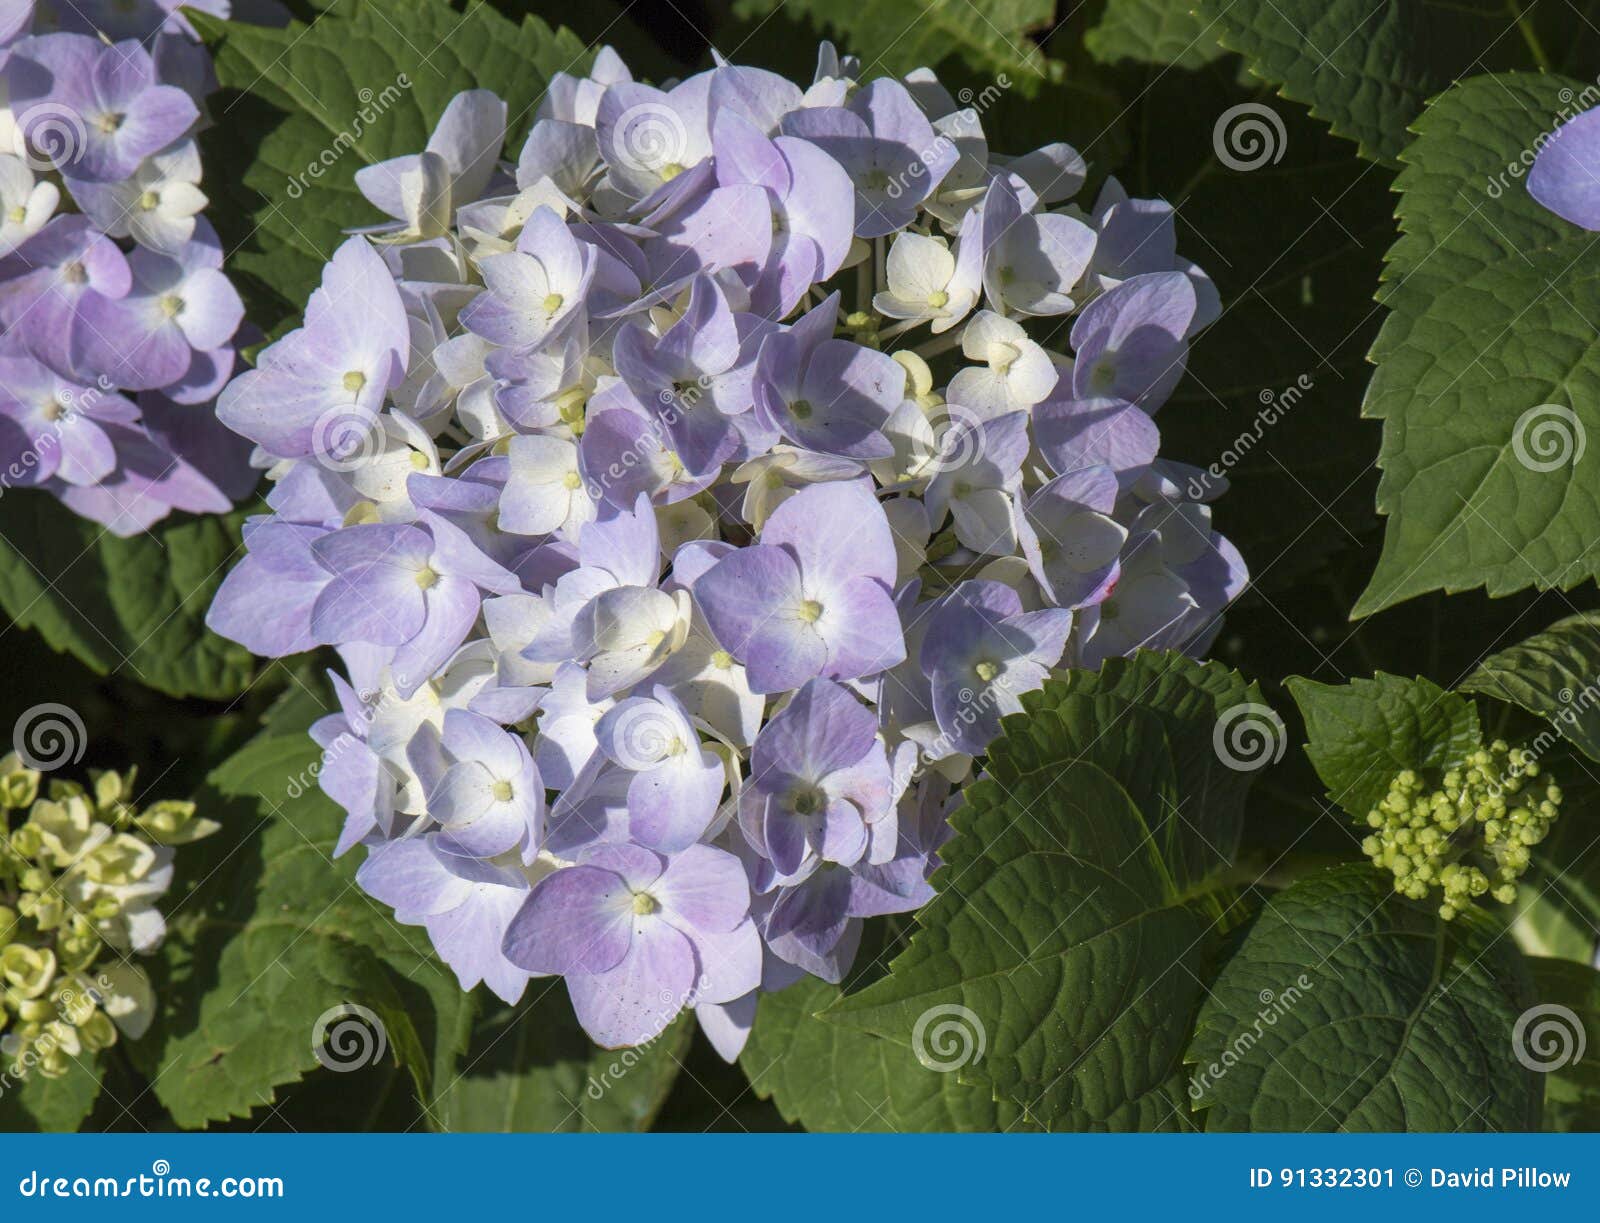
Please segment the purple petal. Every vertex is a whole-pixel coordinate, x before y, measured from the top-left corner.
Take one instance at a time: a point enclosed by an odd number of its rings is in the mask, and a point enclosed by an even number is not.
[[[621,875],[593,866],[581,865],[559,870],[537,883],[505,934],[504,951],[509,960],[530,972],[550,974],[603,973],[615,967],[628,955],[633,937],[633,893]]]
[[[690,940],[663,920],[643,921],[626,956],[610,971],[596,975],[580,972],[568,976],[568,987],[579,1022],[595,1042],[608,1049],[640,1044],[660,1034],[691,997],[697,973],[697,961]]]

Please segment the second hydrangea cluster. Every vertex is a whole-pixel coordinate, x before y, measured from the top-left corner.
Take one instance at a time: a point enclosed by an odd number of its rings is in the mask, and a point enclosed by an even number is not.
[[[200,213],[206,204],[197,140],[203,98],[214,86],[210,58],[173,0],[16,0],[0,6],[0,489],[41,489],[120,536],[138,533],[176,509],[199,513],[226,512],[254,480],[239,441],[217,422],[211,405],[235,369],[235,337],[244,316],[241,299],[222,270],[223,252],[216,233]],[[229,0],[207,0],[195,7],[226,14]]]
[[[332,257],[303,321],[222,393],[220,417],[254,442],[274,487],[209,615],[212,628],[267,656],[335,646],[342,711],[318,723],[323,788],[349,812],[340,849],[367,846],[360,885],[426,931],[462,980],[516,1000],[532,977],[560,974],[587,1031],[609,1047],[646,1042],[688,1006],[726,1057],[738,1053],[759,993],[810,974],[837,982],[853,960],[863,919],[923,905],[954,793],[1020,700],[1056,667],[1089,667],[1142,646],[1204,650],[1246,579],[1241,559],[1185,490],[1192,470],[1159,458],[1156,414],[1183,375],[1190,340],[1219,310],[1209,280],[1176,254],[1172,208],[1105,183],[1091,209],[1071,205],[1087,169],[1065,144],[1007,158],[990,150],[977,109],[960,106],[929,71],[868,81],[825,45],[810,86],[727,63],[663,89],[638,83],[608,50],[586,78],[556,77],[513,164],[502,163],[507,107],[483,90],[456,96],[423,151],[360,170],[357,186],[390,220],[346,241]]]
[[[7,842],[0,860],[0,1072],[11,1078],[63,1076],[80,1060],[116,1042],[119,1031],[133,1039],[143,1034],[155,1014],[150,982],[131,957],[152,954],[163,941],[167,925],[157,905],[173,881],[173,848],[213,833],[218,825],[196,815],[193,803],[162,800],[140,810],[133,804],[133,773],[96,772],[87,788],[75,782],[53,781],[41,795],[41,773],[14,753],[0,760],[0,834]]]
[[[1393,873],[1396,891],[1419,901],[1436,889],[1441,893],[1440,915],[1449,921],[1486,892],[1505,905],[1516,901],[1516,882],[1531,865],[1530,848],[1545,839],[1559,812],[1563,792],[1545,775],[1533,753],[1498,740],[1475,751],[1459,766],[1444,772],[1440,787],[1427,793],[1424,780],[1413,770],[1402,770],[1366,821],[1376,832],[1363,839],[1362,849],[1376,865]]]

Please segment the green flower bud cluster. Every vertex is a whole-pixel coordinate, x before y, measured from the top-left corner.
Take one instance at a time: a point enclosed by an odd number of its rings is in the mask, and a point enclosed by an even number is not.
[[[1430,791],[1422,777],[1408,768],[1391,781],[1387,794],[1366,817],[1374,833],[1363,840],[1362,849],[1375,865],[1392,873],[1396,891],[1421,901],[1436,889],[1442,894],[1439,915],[1449,921],[1485,893],[1506,905],[1516,900],[1516,883],[1531,863],[1531,847],[1546,838],[1563,799],[1559,786],[1541,774],[1541,767],[1531,753],[1498,740],[1471,753],[1461,765],[1445,771],[1439,787]]]
[[[0,1068],[18,1078],[33,1072],[56,1078],[70,1071],[74,1061],[116,1042],[120,1031],[136,1038],[147,1027],[154,1008],[148,980],[128,959],[130,953],[152,954],[165,935],[165,922],[155,905],[171,884],[173,847],[209,834],[219,825],[196,816],[193,803],[165,801],[140,809],[133,802],[134,773],[91,772],[89,786],[55,779],[47,784],[13,752],[0,760],[0,971]]]

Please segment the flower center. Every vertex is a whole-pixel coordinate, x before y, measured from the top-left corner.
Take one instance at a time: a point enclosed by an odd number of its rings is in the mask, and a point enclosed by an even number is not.
[[[947,292],[940,290],[929,294],[927,301],[929,306],[935,309],[941,309],[947,306],[949,302],[949,296]]]
[[[668,162],[661,167],[660,176],[663,182],[670,182],[684,172],[685,168],[682,164],[675,162]]]
[[[710,661],[712,666],[720,670],[726,670],[731,668],[734,661],[730,653],[725,650],[718,649],[711,654]]]
[[[64,265],[61,272],[62,279],[69,284],[85,284],[88,278],[86,269],[81,261],[74,260]]]
[[[21,206],[17,206],[10,209],[7,214],[7,218],[10,222],[18,224],[23,223],[26,219],[26,209]]]
[[[552,315],[559,311],[565,302],[562,294],[551,292],[543,299],[542,306],[546,313]]]
[[[817,600],[807,599],[800,604],[798,611],[798,618],[805,623],[814,623],[819,620],[823,612],[823,607]]]
[[[492,793],[495,800],[499,802],[509,802],[514,796],[514,789],[511,782],[504,780],[498,780],[493,784]]]
[[[184,310],[184,300],[176,294],[165,294],[159,300],[159,307],[163,315],[169,319],[174,318]]]
[[[440,576],[429,566],[425,566],[416,573],[415,580],[417,586],[424,591],[432,588],[437,582]]]
[[[366,375],[360,370],[350,370],[343,375],[342,384],[345,390],[353,394],[358,393],[364,388],[367,380]]]
[[[105,112],[98,116],[94,122],[95,127],[102,133],[108,135],[117,131],[122,125],[125,116],[117,112]]]
[[[973,668],[979,679],[985,683],[991,683],[999,673],[1000,669],[999,664],[991,660],[984,659],[977,662]]]
[[[581,386],[560,393],[554,401],[563,422],[573,429],[574,433],[581,434],[583,430],[587,393]]]
[[[1116,371],[1114,365],[1108,360],[1101,360],[1093,369],[1090,380],[1091,386],[1098,390],[1109,390],[1114,384],[1116,380]]]
[[[564,487],[569,490],[577,490],[581,485],[582,481],[578,472],[574,470],[565,474],[562,482]]]
[[[817,814],[824,810],[826,806],[826,798],[818,789],[807,787],[797,790],[792,797],[792,809],[796,814],[806,816]]]
[[[808,400],[801,399],[793,402],[790,406],[790,411],[796,420],[804,421],[809,420],[813,413],[813,408]]]
[[[1014,345],[1001,341],[995,341],[990,344],[987,356],[988,362],[998,373],[1005,374],[1021,354]]]
[[[159,205],[160,200],[158,193],[152,190],[147,190],[139,196],[138,205],[143,211],[154,211]]]
[[[634,894],[632,902],[632,910],[635,915],[642,916],[654,914],[661,908],[659,903],[650,893],[640,892]]]

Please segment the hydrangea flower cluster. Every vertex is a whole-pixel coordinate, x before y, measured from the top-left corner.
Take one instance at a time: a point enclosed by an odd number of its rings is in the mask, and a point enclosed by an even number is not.
[[[135,534],[174,510],[225,512],[255,484],[245,448],[215,419],[212,404],[234,369],[234,342],[244,309],[222,268],[223,253],[215,231],[199,214],[206,204],[195,136],[204,96],[214,85],[209,58],[175,0],[21,0],[0,6],[0,352],[0,487],[40,488],[119,535]],[[211,0],[197,7],[226,16],[229,0]]]
[[[172,882],[174,847],[209,835],[218,825],[196,815],[192,802],[160,801],[140,811],[132,802],[134,773],[93,772],[88,789],[74,782],[51,781],[47,797],[40,797],[41,774],[13,753],[0,760],[0,831],[10,848],[0,858],[0,1066],[15,1079],[36,1072],[45,1077],[60,1077],[79,1059],[116,1042],[119,1031],[136,1040],[154,1017],[150,981],[129,956],[154,954],[165,935],[165,921],[156,906]],[[13,828],[11,812],[24,813]]]
[[[1531,863],[1530,848],[1543,840],[1558,815],[1563,793],[1553,780],[1540,781],[1542,769],[1532,753],[1499,740],[1477,750],[1460,766],[1444,772],[1441,787],[1425,794],[1425,783],[1414,770],[1404,770],[1395,778],[1383,800],[1366,818],[1375,833],[1363,839],[1362,848],[1375,865],[1393,873],[1396,891],[1420,901],[1436,888],[1442,893],[1439,915],[1449,921],[1486,892],[1505,905],[1516,901],[1516,883]]]
[[[461,979],[515,1001],[531,977],[561,975],[587,1032],[608,1047],[648,1041],[687,1006],[730,1059],[749,1032],[757,994],[811,974],[837,982],[854,959],[863,919],[923,905],[952,796],[1009,713],[1057,667],[1089,667],[1143,645],[1203,651],[1246,578],[1241,559],[1184,490],[1191,470],[1158,458],[1157,412],[1183,373],[1189,340],[1219,309],[1210,282],[1175,252],[1172,208],[1106,183],[1091,211],[1064,204],[1084,183],[1085,163],[1064,144],[1009,158],[990,152],[977,111],[959,106],[929,71],[868,81],[826,44],[811,86],[726,63],[664,89],[638,83],[608,49],[585,79],[557,76],[513,165],[501,163],[507,108],[483,90],[456,96],[422,152],[361,170],[357,185],[389,219],[338,248],[297,329],[223,391],[220,417],[252,440],[275,485],[209,615],[212,628],[266,656],[334,646],[349,673],[333,677],[342,710],[318,723],[323,788],[349,812],[339,850],[367,846],[360,885],[427,933]]]

